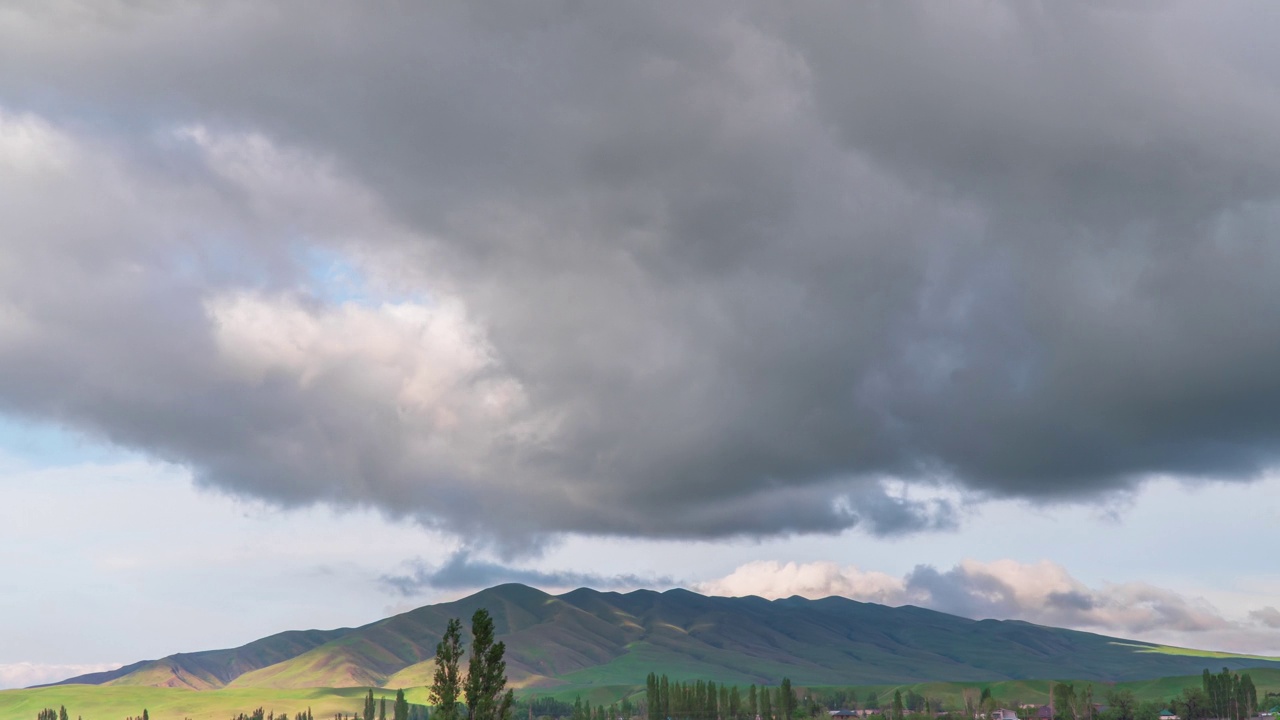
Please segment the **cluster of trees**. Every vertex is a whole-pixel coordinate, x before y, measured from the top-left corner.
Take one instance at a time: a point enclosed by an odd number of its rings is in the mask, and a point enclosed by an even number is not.
[[[488,611],[481,607],[471,617],[472,646],[465,679],[461,669],[464,652],[461,619],[450,619],[443,636],[436,649],[436,666],[429,698],[435,706],[434,720],[510,720],[514,703],[514,693],[506,688],[505,643],[495,641],[494,623]],[[365,697],[362,713],[352,716],[349,720],[427,720],[430,712],[426,706],[408,703],[402,690],[398,690],[388,714],[387,698],[375,699],[371,688]],[[348,720],[340,713],[334,720]]]
[[[460,664],[463,653],[460,619],[454,618],[448,622],[445,633],[436,650],[436,669],[430,692],[431,701],[436,705],[435,720],[459,720],[462,716],[470,720],[510,720],[514,699],[513,691],[506,689],[505,643],[494,641],[494,623],[487,609],[481,608],[474,613],[471,620],[472,647],[465,682],[461,676]]]
[[[51,708],[47,708],[39,711],[37,715],[37,720],[70,720],[65,706],[60,706],[59,710],[56,711]]]
[[[534,697],[525,702],[517,702],[513,714],[519,716],[531,715],[535,717],[563,718],[576,717],[575,704],[549,697]],[[581,705],[581,700],[576,704]]]
[[[624,698],[621,702],[608,705],[600,705],[593,708],[589,700],[585,702],[579,695],[572,704],[548,698],[536,699],[527,705],[521,706],[521,710],[531,716],[558,718],[567,718],[571,720],[627,720],[636,716],[637,710],[628,698]]]
[[[1209,718],[1219,718],[1225,720],[1242,720],[1256,716],[1258,708],[1258,697],[1256,688],[1249,674],[1238,675],[1223,667],[1222,672],[1216,675],[1205,669],[1202,675],[1202,686],[1198,688],[1186,688],[1180,697],[1175,700],[1172,708],[1182,720],[1205,720]]]
[[[798,699],[789,678],[784,678],[780,686],[773,688],[750,685],[744,694],[738,686],[717,686],[715,682],[698,680],[693,682],[671,681],[666,674],[659,676],[651,672],[646,679],[645,707],[648,720],[746,720],[759,716],[764,720],[793,720],[799,705]]]
[[[1258,713],[1258,697],[1256,688],[1249,674],[1238,675],[1225,668],[1217,676],[1205,669],[1202,676],[1203,689],[1208,696],[1211,716],[1231,720],[1240,720],[1253,717]]]

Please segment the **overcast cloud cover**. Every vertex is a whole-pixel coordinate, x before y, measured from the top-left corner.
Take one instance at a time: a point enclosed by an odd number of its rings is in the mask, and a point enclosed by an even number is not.
[[[1250,480],[1276,463],[1280,433],[1280,215],[1280,59],[1272,41],[1280,10],[1274,4],[953,2],[677,3],[152,3],[33,0],[0,7],[0,411],[59,424],[194,470],[201,484],[282,504],[372,507],[520,554],[561,533],[701,539],[837,532],[855,525],[882,536],[957,527],[965,504],[992,497],[1092,501],[1130,490],[1148,476]]]

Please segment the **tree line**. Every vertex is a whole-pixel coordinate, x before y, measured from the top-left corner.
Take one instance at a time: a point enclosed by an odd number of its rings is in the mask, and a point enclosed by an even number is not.
[[[764,720],[793,720],[799,704],[796,693],[789,678],[784,678],[776,688],[751,684],[744,693],[738,686],[718,685],[712,681],[672,681],[668,676],[649,673],[646,679],[645,703],[647,720],[750,720],[758,716]]]
[[[595,707],[589,701],[577,696],[573,704],[548,697],[535,697],[526,702],[517,701],[514,714],[542,718],[550,718],[574,720],[626,720],[636,717],[637,709],[626,696],[619,702],[606,706],[602,704]]]

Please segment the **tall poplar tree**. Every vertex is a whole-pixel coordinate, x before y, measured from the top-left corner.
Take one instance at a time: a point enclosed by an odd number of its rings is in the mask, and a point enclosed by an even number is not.
[[[465,689],[469,720],[509,720],[511,707],[513,703],[513,691],[506,689],[506,664],[504,659],[505,647],[504,642],[494,642],[494,623],[487,610],[480,607],[472,617],[472,644],[468,675],[465,684]]]
[[[437,720],[457,720],[457,705],[461,695],[461,683],[459,665],[462,656],[461,623],[459,619],[455,618],[449,620],[444,634],[436,650],[434,681],[430,689],[430,700],[437,706],[433,717]]]
[[[662,720],[659,687],[659,682],[655,673],[651,672],[646,679],[646,707],[648,720]]]
[[[671,717],[671,680],[668,680],[666,673],[658,683],[658,696],[663,717]]]
[[[403,689],[398,689],[394,703],[393,720],[409,720],[409,709],[408,704],[405,698]]]
[[[372,689],[370,689],[367,694],[364,704],[364,720],[374,720],[376,709],[376,704],[373,695]]]

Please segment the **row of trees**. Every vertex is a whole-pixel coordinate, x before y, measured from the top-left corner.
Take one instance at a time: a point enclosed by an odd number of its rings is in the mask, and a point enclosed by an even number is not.
[[[738,686],[717,685],[713,682],[700,680],[689,682],[671,681],[666,674],[659,676],[652,672],[647,676],[645,702],[648,720],[746,720],[759,716],[764,720],[793,720],[799,703],[789,678],[784,678],[780,686],[773,688],[750,685],[744,695]]]
[[[548,698],[550,702],[544,705],[544,709],[553,711],[539,715],[532,704],[527,709],[529,715],[546,716],[576,720],[613,720],[633,718],[636,714],[636,709],[632,704],[629,699],[624,697],[621,702],[612,704],[608,706],[600,705],[593,708],[589,700],[584,701],[579,695],[572,704],[557,702]]]
[[[262,706],[247,714],[241,712],[231,720],[290,720],[287,711],[278,715],[273,711],[266,711]],[[305,711],[300,711],[295,713],[293,720],[314,720],[310,708]]]

